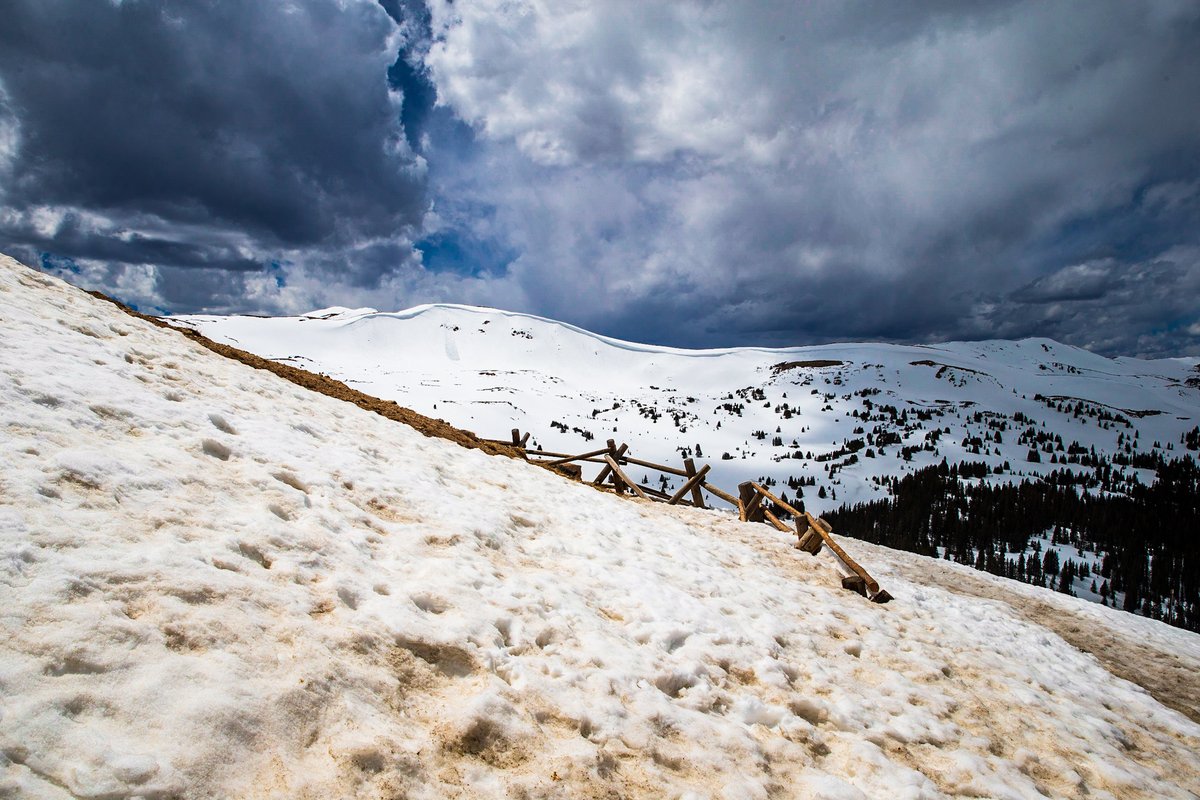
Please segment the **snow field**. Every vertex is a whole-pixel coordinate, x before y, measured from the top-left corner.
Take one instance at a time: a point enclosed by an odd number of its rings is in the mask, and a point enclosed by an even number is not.
[[[832,562],[792,551],[788,538],[716,513],[650,505],[596,492],[516,461],[469,451],[225,359],[7,260],[0,267],[0,671],[0,796],[76,797],[720,797],[1188,797],[1200,790],[1200,728],[1005,606],[914,583],[904,577],[917,558],[848,542],[897,600],[881,607],[842,590]],[[1106,625],[1150,626],[1162,641],[1195,650],[1196,636],[1127,615],[1100,614]]]
[[[653,461],[679,463],[678,447],[700,445],[713,482],[728,489],[749,477],[772,476],[782,485],[789,476],[812,478],[837,494],[822,500],[811,486],[803,499],[814,513],[887,495],[874,478],[900,475],[940,461],[979,461],[1031,474],[1049,473],[1060,465],[1025,463],[1029,446],[1017,442],[1024,425],[1010,423],[1001,443],[987,442],[981,455],[970,452],[960,444],[965,437],[991,435],[988,425],[970,421],[975,412],[1023,413],[1066,440],[1111,456],[1117,449],[1117,434],[1139,432],[1142,453],[1156,441],[1179,448],[1165,456],[1183,455],[1179,435],[1200,423],[1200,392],[1185,382],[1197,379],[1195,359],[1160,360],[1110,359],[1045,339],[910,346],[864,343],[773,349],[751,348],[693,351],[624,342],[548,319],[494,309],[452,305],[425,305],[399,312],[333,308],[287,318],[189,316],[174,318],[215,340],[338,378],[361,390],[491,437],[506,438],[513,426],[529,432],[546,450],[583,453],[612,436],[630,444],[633,454]],[[902,432],[903,445],[920,445],[931,428],[949,428],[933,452],[917,452],[909,462],[901,458],[902,445],[891,445],[828,476],[825,462],[780,457],[797,449],[820,456],[876,427],[850,415],[864,409],[863,389],[875,405],[943,411],[914,432],[884,424]],[[1142,417],[1126,414],[1134,428],[1102,429],[1094,419],[1063,414],[1034,399],[1038,395],[1082,399],[1109,412],[1153,410],[1161,413]],[[775,373],[777,363],[839,361],[841,366],[799,367]],[[761,389],[761,401],[736,394],[749,388]],[[744,406],[737,415],[720,408],[728,402]],[[794,414],[785,418],[777,409],[786,402]]]

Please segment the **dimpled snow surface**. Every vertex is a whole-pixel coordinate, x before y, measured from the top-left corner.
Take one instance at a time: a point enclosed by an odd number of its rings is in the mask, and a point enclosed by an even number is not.
[[[1006,603],[942,589],[919,575],[959,575],[959,568],[846,540],[896,599],[880,606],[842,589],[833,562],[793,551],[788,537],[719,512],[665,507],[604,494],[511,459],[462,448],[225,358],[5,258],[0,269],[0,797],[818,798],[1031,797],[1187,798],[1199,791],[1200,727]],[[1012,592],[1188,660],[1200,658],[1196,635],[1049,592],[1016,585]],[[999,588],[1010,584],[980,574],[971,579]]]

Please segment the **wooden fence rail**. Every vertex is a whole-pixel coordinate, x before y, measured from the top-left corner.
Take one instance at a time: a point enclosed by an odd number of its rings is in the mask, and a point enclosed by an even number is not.
[[[641,499],[706,508],[703,495],[706,491],[737,509],[740,521],[766,523],[783,532],[793,532],[766,503],[793,516],[798,541],[795,547],[817,556],[823,545],[828,547],[842,576],[842,586],[881,604],[894,599],[833,539],[831,526],[824,520],[798,510],[756,482],[748,481],[739,485],[739,496],[734,496],[707,482],[710,466],[706,464],[697,470],[692,458],[684,458],[682,469],[636,458],[628,454],[628,445],[609,439],[604,447],[578,454],[551,452],[528,448],[530,433],[512,429],[511,440],[488,440],[522,449],[533,462],[548,468],[569,468],[582,481],[578,463],[593,463],[603,465],[591,485],[601,487],[607,483],[618,495],[629,491]],[[638,485],[622,468],[629,464],[684,478],[682,486],[672,494],[644,485]]]
[[[885,603],[893,599],[890,594],[881,589],[879,585],[832,537],[832,528],[825,520],[813,517],[810,513],[799,511],[755,482],[747,482],[738,486],[744,496],[751,492],[758,501],[755,508],[770,516],[771,521],[777,528],[790,532],[785,525],[760,504],[763,499],[768,500],[792,514],[796,521],[797,547],[817,555],[822,542],[830,548],[843,574],[843,587],[857,591],[875,602]],[[817,544],[813,546],[813,533],[818,537]],[[805,520],[805,528],[801,530],[801,520]]]

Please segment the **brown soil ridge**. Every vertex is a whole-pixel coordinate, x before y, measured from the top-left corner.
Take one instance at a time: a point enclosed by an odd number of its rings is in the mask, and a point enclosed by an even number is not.
[[[443,420],[428,417],[396,403],[365,394],[325,375],[315,374],[299,368],[266,359],[246,351],[216,342],[189,328],[172,325],[163,319],[138,312],[115,299],[98,291],[86,291],[89,295],[113,304],[128,314],[158,327],[173,331],[220,355],[240,362],[254,368],[265,370],[306,389],[346,402],[409,426],[426,436],[446,439],[468,449],[479,449],[486,453],[525,460],[524,451],[515,447],[480,438],[473,432],[458,428]]]
[[[980,375],[984,375],[988,374],[975,369],[965,367],[946,364],[927,359],[911,361],[909,365],[920,366],[939,367],[937,377],[941,377],[945,370],[957,370],[963,372]]]

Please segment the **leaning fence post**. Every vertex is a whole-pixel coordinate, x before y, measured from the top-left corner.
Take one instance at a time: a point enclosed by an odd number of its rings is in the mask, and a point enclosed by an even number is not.
[[[607,453],[616,460],[620,459],[627,449],[627,445],[623,444],[617,449],[615,445],[615,440],[609,439],[607,442]],[[595,486],[602,486],[605,481],[611,472],[611,468],[606,464],[600,471],[596,478],[591,482]]]
[[[690,467],[691,475],[679,489],[668,499],[668,504],[673,505],[677,503],[690,491],[694,499],[700,496],[700,485],[710,468],[706,463],[698,473],[694,469],[694,465],[691,464],[689,459],[688,466]],[[698,507],[703,508],[702,500],[693,503]]]
[[[627,487],[636,495],[642,499],[648,500],[646,493],[627,475],[621,470],[616,459],[611,455],[605,455],[605,459],[612,471],[612,478],[614,485],[617,489],[618,493],[622,493],[623,487]]]
[[[702,478],[694,483],[691,491],[692,493],[692,501],[694,506],[698,508],[705,508],[701,486]],[[689,458],[684,458],[684,465],[688,482],[691,482],[697,473],[693,459]],[[704,471],[708,472],[708,465],[705,465]]]
[[[753,482],[744,482],[738,487],[745,520],[751,522],[762,522],[764,518],[763,510],[760,506],[763,498]]]
[[[822,519],[807,512],[800,512],[756,483],[748,482],[738,488],[750,486],[759,500],[766,498],[788,511],[797,519],[797,532],[800,532],[799,517],[803,516],[808,526],[808,531],[802,535],[799,544],[804,549],[808,550],[812,543],[809,535],[814,535],[834,553],[835,561],[839,564],[845,578],[855,578],[843,582],[844,587],[864,594],[877,603],[885,603],[893,599],[889,593],[881,589],[876,581],[833,540],[831,526]],[[815,555],[820,548],[818,544],[810,551]]]

